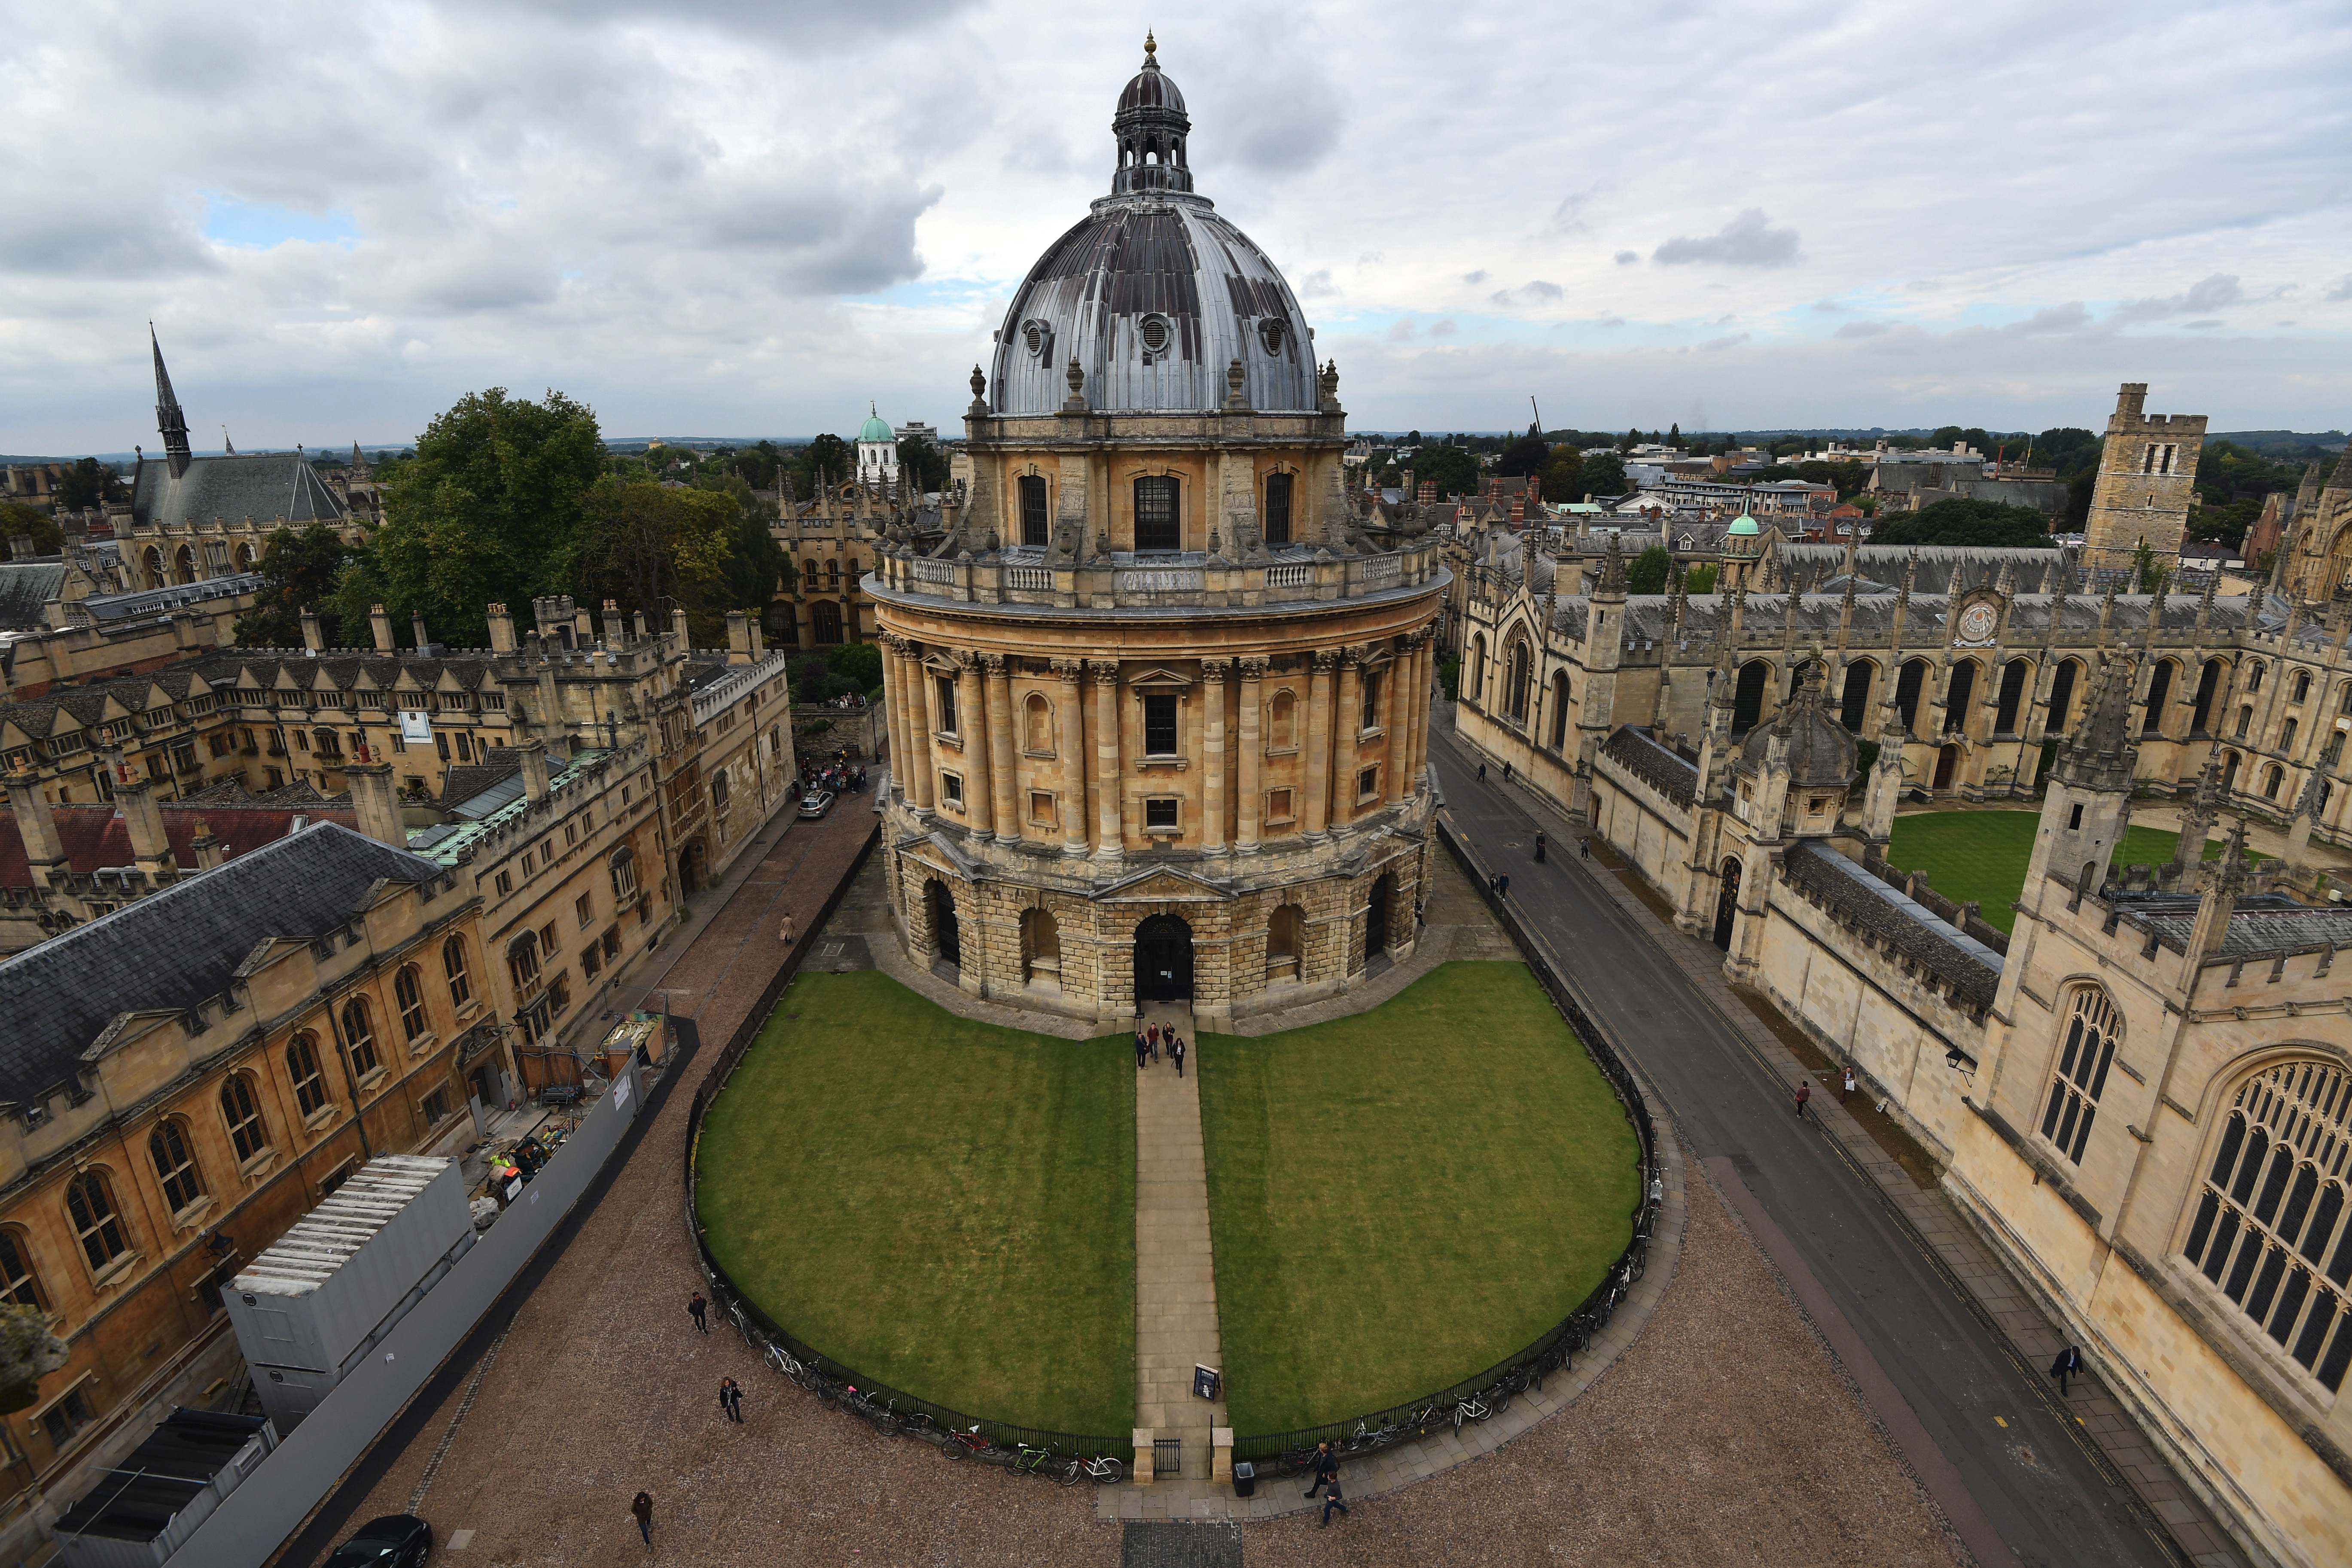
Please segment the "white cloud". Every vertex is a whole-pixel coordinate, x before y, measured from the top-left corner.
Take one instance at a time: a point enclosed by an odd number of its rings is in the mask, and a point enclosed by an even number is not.
[[[1653,253],[1653,260],[1661,265],[1708,264],[1741,268],[1773,268],[1788,266],[1799,259],[1799,236],[1793,228],[1771,226],[1765,212],[1759,207],[1743,210],[1714,235],[1703,237],[1675,237],[1660,245]]]

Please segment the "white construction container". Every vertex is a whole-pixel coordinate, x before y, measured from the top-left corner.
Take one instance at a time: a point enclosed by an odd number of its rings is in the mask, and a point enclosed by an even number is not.
[[[476,1235],[456,1160],[384,1155],[370,1162],[236,1276],[226,1298],[227,1309],[261,1401],[281,1435],[289,1432],[394,1326],[472,1244]]]

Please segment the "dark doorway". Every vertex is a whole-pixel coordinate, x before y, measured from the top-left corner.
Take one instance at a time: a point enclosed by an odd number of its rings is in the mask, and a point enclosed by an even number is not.
[[[1938,792],[1950,788],[1960,757],[1960,747],[1948,744],[1940,749],[1933,788]]]
[[[2223,668],[2221,659],[2210,659],[2204,664],[2195,698],[2191,729],[2192,734],[2200,735],[2208,733],[2213,700]]]
[[[701,889],[704,879],[704,848],[700,840],[688,843],[680,854],[679,862],[680,890],[682,896],[690,895]]]
[[[1928,668],[1926,661],[1915,659],[1903,664],[1897,677],[1896,703],[1906,735],[1916,735],[1917,731],[1917,712],[1924,683]]]
[[[1737,859],[1726,860],[1722,870],[1713,937],[1714,944],[1723,951],[1729,951],[1738,910],[1742,864]]]
[[[1394,889],[1394,874],[1385,874],[1377,879],[1371,890],[1369,903],[1365,949],[1367,962],[1387,952],[1389,947],[1389,929]]]
[[[1135,946],[1135,989],[1139,1006],[1154,1002],[1190,1002],[1192,994],[1192,940],[1188,923],[1171,915],[1155,915],[1145,920],[1137,929]]]
[[[1843,689],[1841,721],[1849,731],[1858,734],[1864,730],[1874,668],[1869,661],[1864,660],[1848,667]]]
[[[938,960],[961,967],[958,922],[953,899],[944,883],[935,878],[926,883],[926,906],[931,928],[935,952]]]
[[[1762,701],[1770,669],[1763,660],[1754,660],[1743,666],[1738,674],[1731,731],[1735,737],[1743,735],[1759,722],[1762,715]]]
[[[2070,714],[2071,703],[2079,667],[2075,660],[2062,661],[2055,673],[2047,707],[2045,733],[2063,733]]]

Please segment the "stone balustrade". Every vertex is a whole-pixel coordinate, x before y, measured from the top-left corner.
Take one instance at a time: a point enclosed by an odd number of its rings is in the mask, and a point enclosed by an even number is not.
[[[1265,562],[1238,563],[1196,552],[1148,556],[1119,552],[1085,563],[1049,563],[1042,548],[1016,548],[969,559],[885,554],[865,584],[869,590],[977,605],[1024,605],[1067,609],[1115,609],[1127,607],[1248,608],[1290,603],[1339,602],[1431,583],[1442,570],[1434,540],[1417,540],[1395,551],[1341,555],[1324,549],[1288,546]]]

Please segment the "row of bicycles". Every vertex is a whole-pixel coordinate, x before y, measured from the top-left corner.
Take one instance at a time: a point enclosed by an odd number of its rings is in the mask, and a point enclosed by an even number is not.
[[[754,1328],[740,1302],[730,1306],[730,1317],[747,1342],[759,1349],[772,1368],[800,1386],[865,1420],[881,1433],[912,1437],[931,1443],[948,1461],[986,1463],[1074,1487],[1088,1482],[1114,1484],[1125,1478],[1126,1467],[1119,1458],[1108,1456],[1072,1457],[1023,1442],[1008,1447],[986,1436],[977,1425],[961,1428],[941,1424],[929,1412],[919,1408],[900,1409],[898,1397],[881,1398],[796,1357]]]

